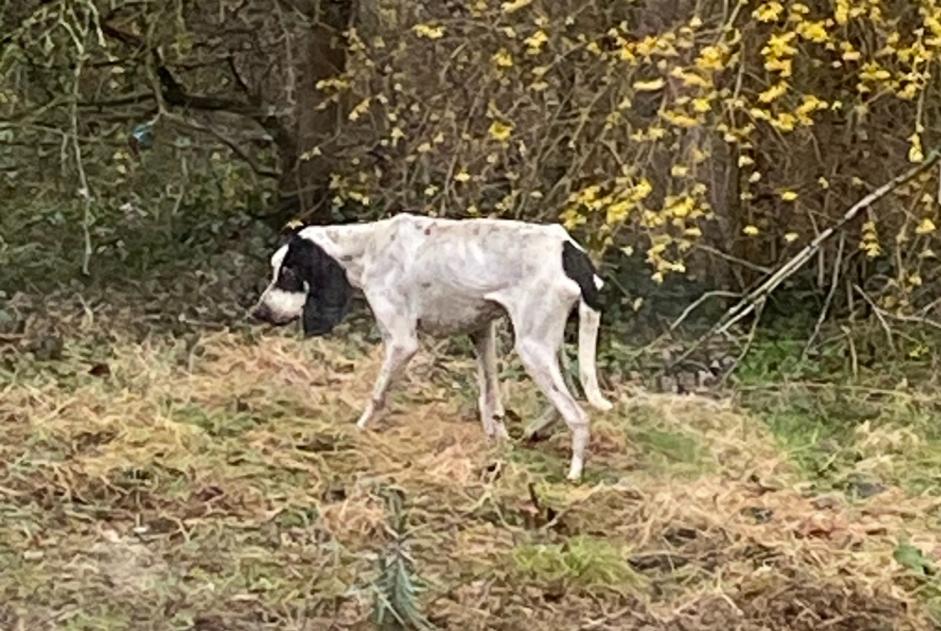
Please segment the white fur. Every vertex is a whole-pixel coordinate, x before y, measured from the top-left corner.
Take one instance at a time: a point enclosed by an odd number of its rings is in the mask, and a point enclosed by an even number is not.
[[[298,318],[302,315],[303,307],[306,300],[306,292],[290,292],[280,289],[275,286],[280,273],[280,269],[289,247],[285,245],[275,251],[270,260],[272,271],[272,278],[268,286],[259,298],[258,305],[264,304],[270,311],[272,318],[275,322],[289,322]]]
[[[285,291],[271,286],[263,295],[261,300],[269,307],[276,321],[288,321],[296,319],[301,316],[306,298],[306,293],[302,292],[298,293]]]
[[[599,390],[595,364],[595,350],[600,314],[581,300],[579,286],[562,271],[562,248],[566,241],[582,249],[561,226],[492,219],[450,220],[400,214],[390,219],[358,225],[304,228],[299,235],[314,242],[346,269],[350,284],[364,291],[382,334],[386,354],[371,399],[357,423],[362,429],[383,406],[388,388],[418,349],[417,332],[425,331],[435,335],[471,334],[478,354],[479,405],[483,427],[488,435],[504,437],[494,346],[493,321],[508,313],[515,333],[515,347],[528,373],[567,423],[573,434],[573,453],[568,477],[574,480],[580,477],[589,436],[589,419],[565,385],[558,362],[567,316],[577,302],[580,306],[579,358],[581,382],[591,405],[604,411],[612,407]],[[286,311],[304,307],[293,298],[282,297]],[[600,278],[593,279],[600,289]]]

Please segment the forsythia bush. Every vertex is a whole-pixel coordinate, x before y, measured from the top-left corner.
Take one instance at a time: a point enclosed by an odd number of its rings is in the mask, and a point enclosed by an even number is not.
[[[703,277],[716,267],[715,254],[766,268],[792,254],[870,189],[922,159],[937,140],[932,133],[939,105],[936,69],[941,48],[941,3],[935,0],[829,0],[699,3],[648,2],[648,8],[625,8],[619,3],[560,0],[465,0],[449,3],[411,3],[381,1],[370,27],[347,32],[350,55],[346,72],[319,85],[325,103],[336,99],[349,104],[341,135],[345,142],[332,183],[335,205],[414,210],[446,216],[490,215],[562,222],[616,265],[618,256],[644,255],[657,282],[672,274]],[[857,226],[844,258],[882,263],[886,306],[905,306],[916,291],[937,276],[938,177],[931,173],[870,210]]]

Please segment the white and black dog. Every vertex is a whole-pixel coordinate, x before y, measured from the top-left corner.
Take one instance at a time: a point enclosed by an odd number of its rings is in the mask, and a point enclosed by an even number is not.
[[[380,221],[342,226],[309,226],[294,230],[271,258],[272,280],[251,312],[256,319],[279,325],[301,318],[306,335],[328,334],[346,314],[354,288],[362,290],[376,319],[384,343],[384,361],[370,400],[356,424],[362,430],[383,407],[388,389],[418,349],[418,331],[440,336],[467,333],[473,340],[477,355],[480,417],[487,436],[506,438],[497,377],[494,322],[507,313],[514,330],[515,346],[524,367],[572,431],[572,456],[568,479],[577,480],[581,475],[589,432],[589,418],[567,389],[558,361],[566,320],[575,303],[579,302],[579,332],[578,353],[580,380],[590,405],[604,411],[612,407],[599,390],[595,364],[597,334],[600,321],[600,279],[586,253],[561,225],[541,225],[509,220],[477,219],[455,220],[428,218],[405,213]]]

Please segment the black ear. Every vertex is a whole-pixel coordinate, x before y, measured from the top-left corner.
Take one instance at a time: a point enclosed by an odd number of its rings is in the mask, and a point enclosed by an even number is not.
[[[304,278],[309,284],[308,296],[304,304],[302,322],[304,333],[308,336],[322,336],[333,330],[347,314],[351,301],[353,289],[347,278],[346,271],[337,261],[328,255],[317,245],[305,240],[299,239],[310,245],[308,264],[301,268],[305,270]]]

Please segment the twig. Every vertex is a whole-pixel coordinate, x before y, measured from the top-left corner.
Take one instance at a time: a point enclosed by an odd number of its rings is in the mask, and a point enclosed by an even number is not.
[[[884,317],[884,313],[866,293],[862,289],[859,285],[854,284],[853,289],[869,304],[883,328],[885,332],[890,350],[894,353],[896,350],[892,333],[891,328],[886,321]]]
[[[240,147],[236,141],[228,137],[213,127],[208,125],[204,125],[176,114],[169,112],[164,112],[163,115],[166,119],[171,121],[182,127],[210,134],[230,149],[233,153],[238,158],[248,165],[251,170],[256,176],[266,178],[278,178],[281,174],[276,171],[263,168],[244,150]]]
[[[720,384],[724,384],[728,378],[736,369],[743,358],[747,355],[753,344],[757,331],[758,326],[767,300],[763,297],[755,308],[755,317],[744,345],[739,353],[724,372],[719,380]]]
[[[858,354],[857,354],[854,341],[852,337],[850,328],[844,325],[840,327],[847,340],[849,347],[851,365],[851,369],[854,379],[858,379],[859,370],[858,369]]]
[[[769,275],[773,270],[769,268],[726,253],[706,244],[696,244],[695,249],[717,256],[728,262],[735,263],[754,271]]]
[[[800,269],[820,248],[822,244],[856,218],[861,211],[878,201],[900,186],[906,183],[931,168],[941,160],[941,152],[937,149],[931,151],[923,162],[879,187],[861,199],[848,209],[837,223],[823,231],[806,246],[757,287],[746,295],[742,300],[724,314],[707,333],[694,342],[692,346],[672,363],[674,365],[686,359],[707,340],[717,334],[721,334],[754,311],[758,303],[766,298],[784,281]]]
[[[83,253],[81,271],[84,276],[90,275],[90,263],[93,252],[90,229],[91,221],[92,195],[85,170],[81,144],[79,137],[78,106],[81,94],[81,79],[84,65],[88,58],[85,43],[76,31],[69,26],[67,22],[60,19],[60,24],[71,36],[78,52],[78,57],[75,65],[73,83],[73,91],[70,112],[70,124],[71,140],[80,187],[79,194],[82,199],[83,211],[81,224],[83,240]]]
[[[741,298],[741,293],[722,290],[715,290],[706,292],[684,310],[676,320],[670,325],[669,329],[673,331],[697,308],[703,303],[709,299],[714,297],[729,298]]]
[[[811,335],[806,344],[802,356],[806,358],[812,345],[818,336],[829,312],[838,284],[845,242],[845,233],[841,233],[836,257],[833,264],[830,287],[822,309],[818,317],[814,330]]]
[[[932,319],[924,316],[898,314],[890,312],[877,306],[863,290],[857,285],[853,285],[854,289],[864,298],[873,310],[888,335],[890,331],[890,329],[884,318],[890,318],[901,322],[925,325],[941,331],[941,322]],[[889,342],[893,352],[895,349],[890,336]]]

